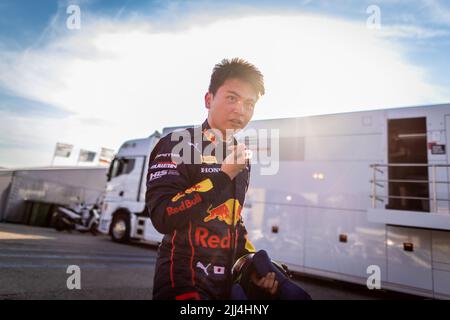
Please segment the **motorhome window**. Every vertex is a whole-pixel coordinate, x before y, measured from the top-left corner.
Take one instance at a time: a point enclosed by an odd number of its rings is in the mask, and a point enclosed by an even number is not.
[[[303,137],[279,137],[279,143],[280,161],[304,161],[305,138]]]

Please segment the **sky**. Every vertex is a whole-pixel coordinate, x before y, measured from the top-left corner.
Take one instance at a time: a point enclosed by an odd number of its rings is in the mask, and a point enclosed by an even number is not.
[[[227,1],[73,0],[0,0],[0,166],[9,168],[51,165],[56,142],[75,145],[71,158],[54,158],[54,165],[76,165],[79,148],[98,152],[103,147],[117,150],[125,140],[145,137],[168,126],[200,124],[207,116],[203,101],[213,66],[224,58],[241,57],[256,65],[265,76],[266,93],[257,104],[253,119],[280,118],[445,103],[450,103],[450,2],[434,0],[370,0]],[[73,9],[73,4],[79,8],[79,17]]]

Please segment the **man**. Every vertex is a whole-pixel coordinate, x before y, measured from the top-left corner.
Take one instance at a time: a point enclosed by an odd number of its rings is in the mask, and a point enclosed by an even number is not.
[[[204,99],[208,117],[201,127],[195,127],[167,135],[160,140],[150,155],[147,182],[146,203],[154,227],[161,233],[165,235],[159,248],[154,280],[153,299],[230,299],[231,278],[230,274],[232,265],[238,257],[256,251],[247,238],[247,233],[240,215],[249,183],[250,165],[246,159],[245,145],[237,143],[233,136],[235,132],[244,128],[252,118],[255,105],[265,91],[262,73],[251,64],[241,59],[234,58],[230,61],[225,59],[214,67],[209,87]],[[275,294],[278,284],[273,273],[269,273],[264,277],[252,276],[254,283],[271,294]]]

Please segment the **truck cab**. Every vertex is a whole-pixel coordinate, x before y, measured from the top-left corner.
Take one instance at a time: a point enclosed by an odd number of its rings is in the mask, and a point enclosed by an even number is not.
[[[110,234],[113,240],[119,242],[126,242],[132,239],[148,241],[153,243],[161,241],[162,236],[153,227],[146,211],[145,203],[146,181],[148,157],[161,136],[157,131],[147,138],[141,139],[130,140],[123,143],[111,164],[107,174],[107,183],[101,216],[99,230],[103,233]]]

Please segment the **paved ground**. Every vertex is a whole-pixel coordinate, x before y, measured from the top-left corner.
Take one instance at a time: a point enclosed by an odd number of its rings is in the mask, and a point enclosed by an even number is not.
[[[139,244],[123,245],[112,242],[108,236],[99,236],[95,237],[89,234],[71,233],[59,233],[52,229],[0,223],[0,299],[151,299],[152,284],[156,254],[155,247]],[[396,299],[415,298],[407,295],[381,291],[373,292],[363,287],[332,281],[303,277],[298,280],[302,287],[312,295],[313,299]],[[68,290],[67,285],[67,280],[71,275],[66,272],[69,265],[78,265],[81,270],[81,290]]]

